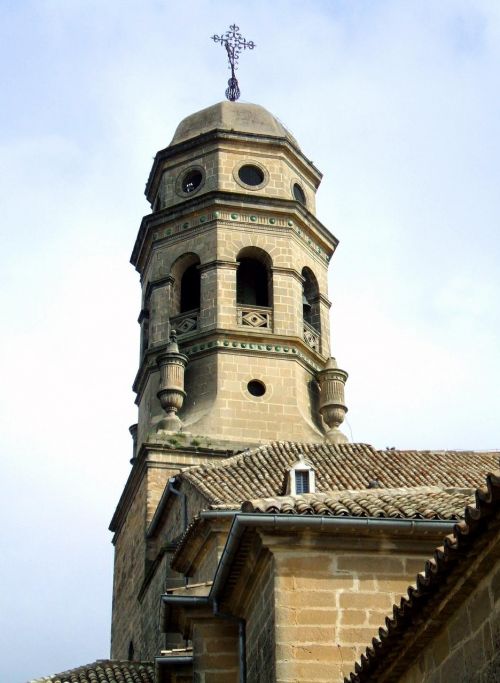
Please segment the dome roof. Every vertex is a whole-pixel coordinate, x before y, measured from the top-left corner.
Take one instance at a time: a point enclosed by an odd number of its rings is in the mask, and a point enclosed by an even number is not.
[[[257,104],[222,101],[187,117],[179,124],[170,145],[179,143],[202,134],[216,129],[284,138],[290,141],[295,147],[299,147],[295,139],[282,123],[277,120],[271,113],[261,106]]]

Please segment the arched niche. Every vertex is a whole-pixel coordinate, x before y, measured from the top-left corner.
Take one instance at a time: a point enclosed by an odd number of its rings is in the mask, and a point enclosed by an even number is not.
[[[272,260],[268,253],[257,247],[245,247],[237,254],[236,291],[236,300],[239,325],[252,327],[256,329],[270,329],[272,325],[273,290],[272,283]]]
[[[129,643],[128,652],[127,657],[128,661],[134,661],[134,645],[132,640],[130,640]]]
[[[191,331],[197,328],[201,294],[200,259],[197,254],[191,252],[182,255],[172,264],[171,273],[173,280],[171,310],[171,326],[181,335]]]
[[[271,269],[272,263],[269,254],[263,250],[257,247],[245,247],[238,253],[237,260],[238,264],[236,280],[237,301],[237,305],[272,307],[272,273]]]
[[[302,270],[303,285],[302,304],[302,313],[304,325],[304,338],[309,345],[319,351],[319,336],[321,333],[321,321],[319,299],[319,288],[317,280],[314,274],[310,268],[304,267]]]

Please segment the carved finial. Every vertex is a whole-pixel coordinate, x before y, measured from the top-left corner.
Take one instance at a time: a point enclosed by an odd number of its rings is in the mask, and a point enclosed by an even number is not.
[[[177,414],[178,410],[182,407],[186,394],[184,390],[184,373],[188,358],[183,354],[179,352],[177,341],[176,331],[171,329],[170,340],[164,352],[160,353],[157,359],[157,364],[159,368],[160,372],[159,390],[157,394],[159,400],[167,415],[157,424],[157,433],[167,433],[177,431],[181,429],[182,423]]]
[[[166,350],[170,353],[178,353],[179,349],[177,341],[177,334],[175,329],[172,329],[170,333],[169,340]]]
[[[239,54],[243,50],[248,48],[250,50],[254,49],[255,45],[254,41],[247,41],[241,34],[237,25],[233,23],[224,34],[218,35],[216,34],[211,37],[214,42],[220,44],[225,47],[227,53],[229,64],[229,68],[231,71],[231,77],[228,81],[228,87],[225,93],[227,99],[231,101],[236,101],[240,96],[240,92],[238,82],[235,75],[235,71],[238,67]]]
[[[349,439],[340,431],[339,426],[343,421],[347,410],[344,400],[344,387],[348,376],[346,372],[338,368],[335,358],[331,357],[327,362],[324,369],[319,372],[318,376],[320,387],[320,412],[326,425],[330,428],[325,437],[328,442],[336,444],[341,443],[346,443]]]

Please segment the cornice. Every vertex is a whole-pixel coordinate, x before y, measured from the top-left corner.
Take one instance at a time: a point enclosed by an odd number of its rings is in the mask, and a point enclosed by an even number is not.
[[[271,266],[271,270],[273,274],[276,273],[282,274],[289,275],[293,277],[298,281],[300,285],[303,285],[304,277],[294,268],[290,268],[275,266]]]
[[[146,302],[148,300],[153,290],[164,286],[170,284],[174,284],[174,279],[170,274],[161,278],[155,280],[149,281],[146,287],[145,298]]]
[[[238,262],[234,261],[229,261],[217,259],[212,261],[202,264],[197,268],[202,272],[206,270],[219,269],[223,269],[236,270],[238,266]]]
[[[309,371],[314,374],[323,368],[327,359],[306,344],[304,340],[297,336],[278,335],[268,331],[260,331],[245,327],[231,330],[218,328],[204,331],[197,330],[188,340],[179,339],[179,346],[182,353],[187,355],[189,359],[201,357],[215,352],[248,353],[263,357],[278,356],[299,362]],[[135,402],[139,404],[150,374],[158,371],[156,357],[166,345],[162,344],[147,351],[143,358],[133,384],[133,391],[137,394]]]
[[[169,240],[179,235],[183,236],[217,223],[228,224],[235,223],[279,231],[292,228],[295,233],[317,257],[328,263],[338,244],[338,239],[305,207],[295,200],[215,190],[186,200],[181,204],[158,211],[143,217],[131,257],[131,262],[140,273],[144,271],[151,249],[152,242],[160,240]],[[149,254],[144,253],[148,245]]]

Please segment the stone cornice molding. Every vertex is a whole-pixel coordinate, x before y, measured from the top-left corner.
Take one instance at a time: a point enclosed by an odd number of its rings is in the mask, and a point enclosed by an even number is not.
[[[302,286],[304,279],[300,273],[296,269],[277,266],[272,266],[271,269],[272,273],[282,274],[294,277]]]
[[[238,261],[214,260],[213,261],[207,262],[199,265],[198,269],[202,272],[209,270],[218,269],[229,269],[236,270],[238,266]]]
[[[307,345],[303,338],[293,336],[279,335],[272,333],[268,334],[246,327],[229,329],[220,328],[205,330],[197,330],[195,337],[184,341],[179,338],[179,345],[182,352],[190,357],[199,357],[216,352],[250,353],[264,357],[278,354],[282,357],[287,357],[300,363],[310,372],[315,373],[324,367],[327,358]],[[143,357],[132,387],[136,395],[135,404],[139,404],[151,372],[158,372],[156,357],[165,347],[165,342],[156,347],[152,347],[147,350]]]
[[[319,301],[320,304],[322,304],[328,308],[331,308],[332,304],[331,300],[324,294],[323,293],[319,293],[317,297],[315,297],[314,302]]]
[[[237,214],[243,211],[264,211],[266,215],[273,212],[278,216],[291,216],[297,221],[303,231],[316,233],[321,242],[324,249],[330,254],[334,252],[338,244],[337,238],[305,207],[294,200],[260,195],[249,195],[241,193],[215,190],[189,198],[180,204],[143,216],[130,261],[140,273],[145,264],[140,265],[147,240],[153,240],[153,233],[155,229],[161,228],[168,224],[185,219],[188,215],[205,210],[216,211],[225,207],[230,213],[233,209]],[[198,227],[203,228],[213,222],[213,220]],[[178,233],[183,236],[187,231]],[[269,224],[268,229],[273,227]]]
[[[146,319],[149,319],[150,315],[149,310],[146,308],[142,308],[139,314],[137,322],[140,324]]]
[[[145,300],[147,301],[154,290],[168,285],[172,285],[175,281],[171,275],[168,275],[152,281],[149,281],[146,287]]]

